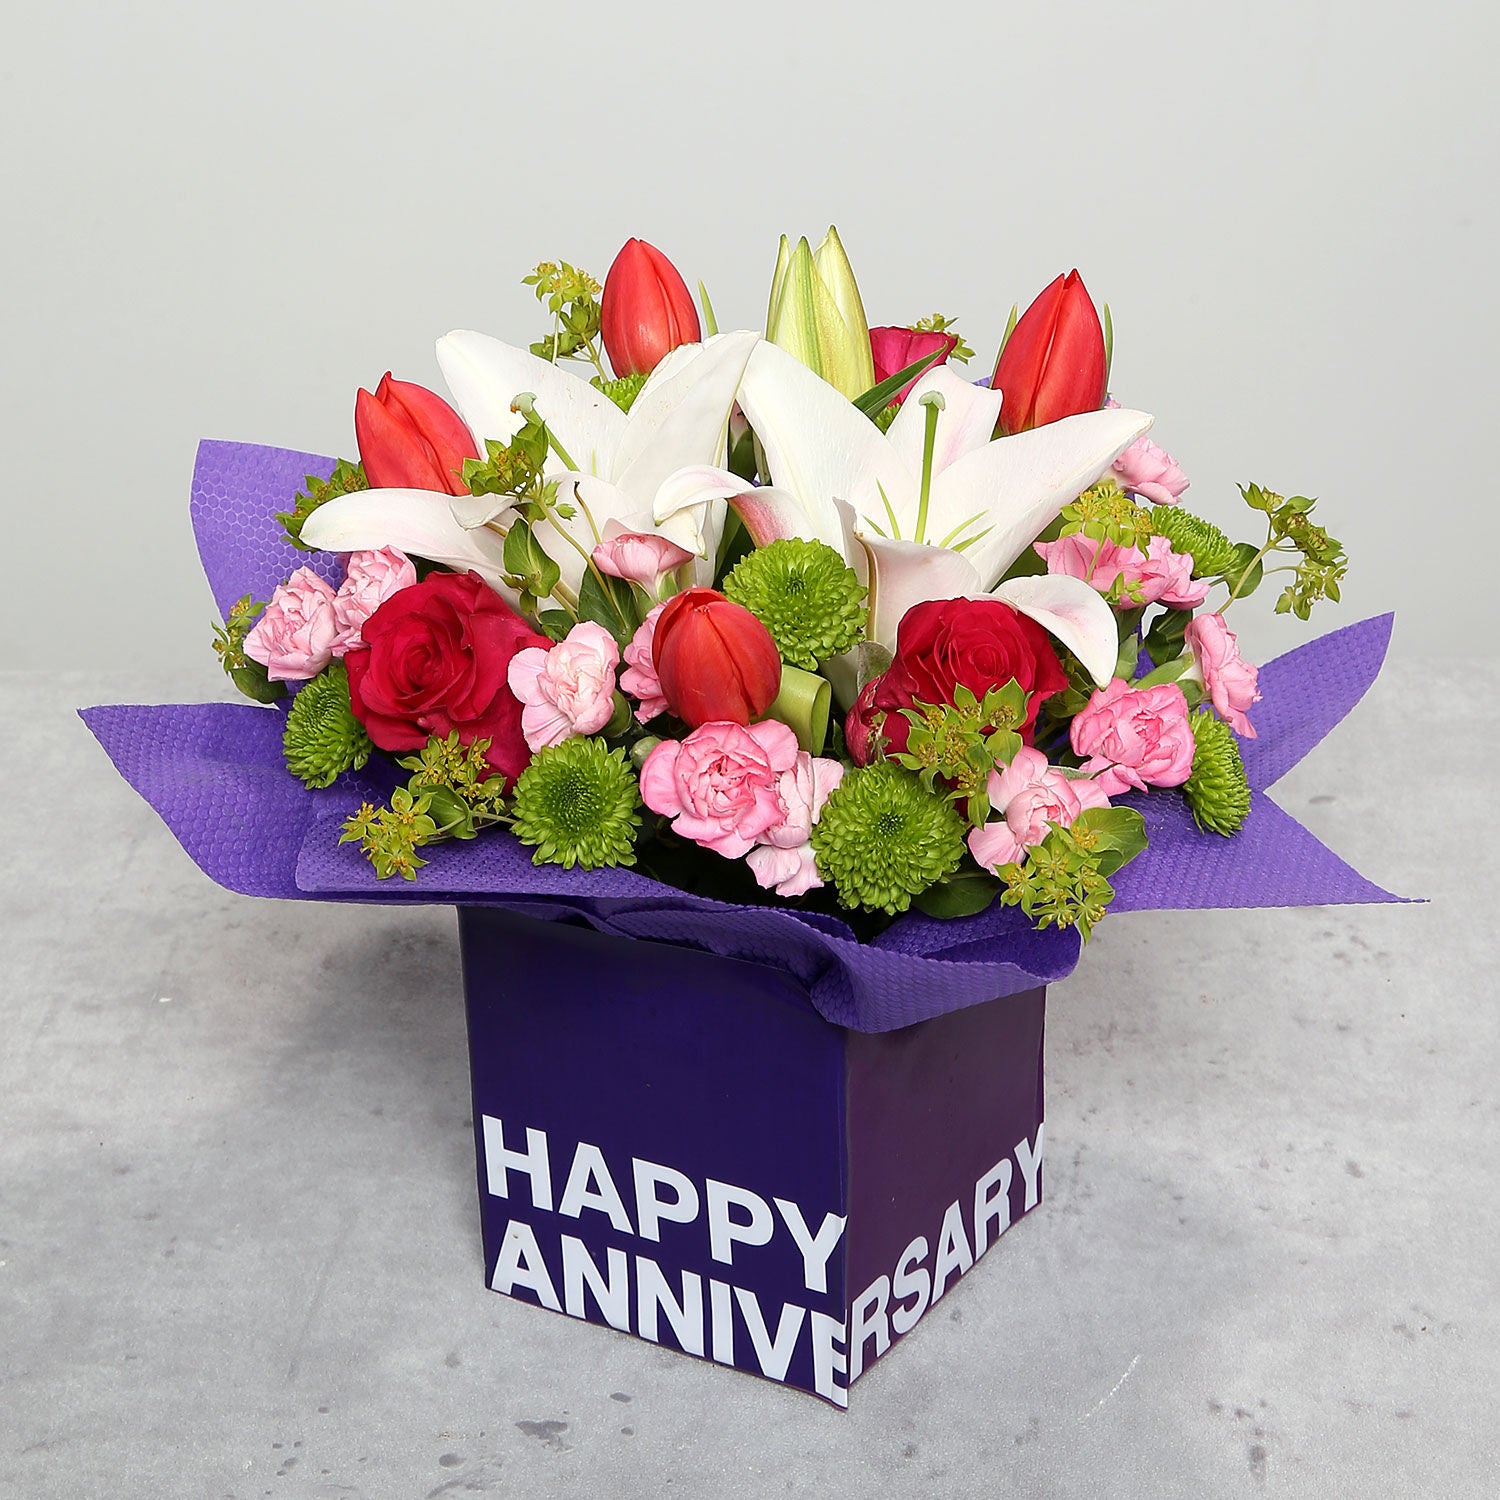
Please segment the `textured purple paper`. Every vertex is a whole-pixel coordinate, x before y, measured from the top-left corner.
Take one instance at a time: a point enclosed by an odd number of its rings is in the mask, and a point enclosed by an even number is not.
[[[572,871],[537,865],[507,833],[437,847],[417,882],[377,881],[356,848],[337,845],[337,826],[377,782],[350,775],[323,792],[306,792],[283,771],[279,713],[245,704],[102,707],[83,716],[125,778],[153,805],[190,855],[219,883],[246,894],[319,899],[504,906],[545,918],[581,919],[605,933],[682,945],[779,966],[799,979],[827,1020],[866,1032],[894,1029],[971,1004],[1056,982],[1073,969],[1080,948],[1076,932],[1033,932],[1015,909],[997,906],[964,920],[942,921],[909,912],[871,944],[860,944],[838,919],[782,908],[733,906],[676,890],[630,870]],[[1271,663],[1261,673],[1263,700],[1254,710],[1260,739],[1241,743],[1255,795],[1250,818],[1233,840],[1198,832],[1179,792],[1156,792],[1133,799],[1147,820],[1151,847],[1115,877],[1119,910],[1396,901],[1348,867],[1266,796],[1263,790],[1328,733],[1374,681],[1390,638],[1390,615],[1338,630]],[[244,444],[203,442],[194,476],[192,514],[204,567],[222,609],[248,591],[263,598],[298,565],[336,577],[337,559],[293,550],[271,515],[289,507],[305,473],[331,473],[330,459]]]

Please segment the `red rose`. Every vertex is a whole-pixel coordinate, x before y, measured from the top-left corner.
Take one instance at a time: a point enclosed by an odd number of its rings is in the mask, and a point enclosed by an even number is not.
[[[466,574],[438,573],[387,598],[361,628],[365,647],[345,656],[353,712],[379,748],[390,751],[420,750],[430,736],[458,731],[461,743],[489,737],[488,764],[511,780],[529,764],[530,754],[521,729],[521,706],[506,684],[509,661],[518,651],[552,644],[528,626],[475,571]]]
[[[1014,679],[1030,696],[1022,737],[1029,744],[1041,702],[1068,684],[1046,630],[1002,601],[993,599],[952,599],[920,603],[907,611],[900,622],[895,655],[888,671],[865,686],[846,720],[846,739],[852,756],[860,765],[872,758],[876,736],[882,736],[890,753],[905,751],[910,723],[900,711],[917,703],[951,704],[955,687],[961,683],[979,696]]]

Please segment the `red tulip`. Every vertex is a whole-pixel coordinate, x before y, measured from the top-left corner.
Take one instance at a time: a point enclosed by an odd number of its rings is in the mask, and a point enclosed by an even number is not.
[[[460,475],[464,460],[481,456],[460,416],[439,396],[418,384],[394,380],[387,371],[373,395],[361,388],[357,393],[354,424],[361,458],[370,487],[423,489],[459,495],[470,492]]]
[[[1104,338],[1099,318],[1077,270],[1058,276],[1033,302],[1019,320],[998,359],[990,385],[1005,394],[998,425],[999,433],[1007,435],[1101,408],[1105,399],[1106,365]]]
[[[649,373],[674,347],[701,339],[701,326],[693,300],[680,274],[664,254],[643,240],[632,238],[621,249],[608,272],[601,300],[601,334],[616,376]]]
[[[903,327],[878,327],[869,329],[876,384],[936,352],[938,357],[928,369],[944,363],[958,343],[958,336],[937,331],[919,330]],[[893,399],[893,404],[903,403],[916,383],[914,379],[904,386]]]
[[[753,613],[711,588],[693,588],[671,598],[658,618],[652,640],[652,656],[661,691],[673,713],[693,728],[712,722],[724,721],[747,725],[765,713],[779,692],[782,664],[770,632]]]

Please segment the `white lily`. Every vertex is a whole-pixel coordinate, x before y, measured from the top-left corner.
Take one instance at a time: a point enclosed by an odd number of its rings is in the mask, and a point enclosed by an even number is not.
[[[1108,682],[1117,657],[1114,615],[1095,589],[1077,579],[1038,574],[998,584],[1002,574],[1069,502],[1106,472],[1117,455],[1152,424],[1149,414],[1117,407],[1079,415],[1007,438],[991,440],[1003,393],[968,384],[943,366],[923,374],[885,435],[843,396],[780,348],[764,342],[755,347],[740,389],[739,402],[764,451],[772,485],[740,498],[736,506],[757,545],[788,535],[820,540],[839,550],[871,589],[871,638],[889,648],[905,609],[921,600],[993,593],[1043,625],[1075,653],[1098,682]]]
[[[695,554],[695,582],[710,582],[728,496],[743,490],[744,482],[720,467],[734,396],[759,335],[739,332],[675,350],[656,368],[627,414],[587,381],[520,348],[464,330],[438,340],[437,357],[455,405],[482,451],[487,440],[510,443],[525,423],[513,406],[518,395],[529,393],[554,442],[557,460],[544,476],[560,483],[559,500],[574,507],[573,517],[536,524],[535,536],[560,568],[563,586],[575,597],[591,553],[611,521],[615,530],[662,534]],[[303,540],[318,549],[346,551],[389,545],[448,566],[475,570],[504,593],[503,534],[493,526],[514,503],[505,497],[452,497],[419,490],[373,489],[338,498],[319,508],[303,527]]]

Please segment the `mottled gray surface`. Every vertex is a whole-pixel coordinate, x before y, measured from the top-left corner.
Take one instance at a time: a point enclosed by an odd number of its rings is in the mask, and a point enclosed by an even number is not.
[[[1379,881],[1433,898],[1425,907],[1125,916],[1107,924],[1049,1008],[1047,1197],[853,1393],[848,1416],[805,1396],[487,1293],[479,1263],[460,984],[452,913],[247,901],[209,885],[69,715],[74,703],[173,697],[172,682],[0,677],[6,867],[1,875],[6,957],[0,1012],[0,1497],[132,1497],[741,1496],[1261,1496],[1492,1496],[1500,1469],[1497,1162],[1494,812],[1495,669],[1398,660],[1348,724],[1280,785],[1283,804]],[[1451,721],[1461,693],[1483,705]]]

